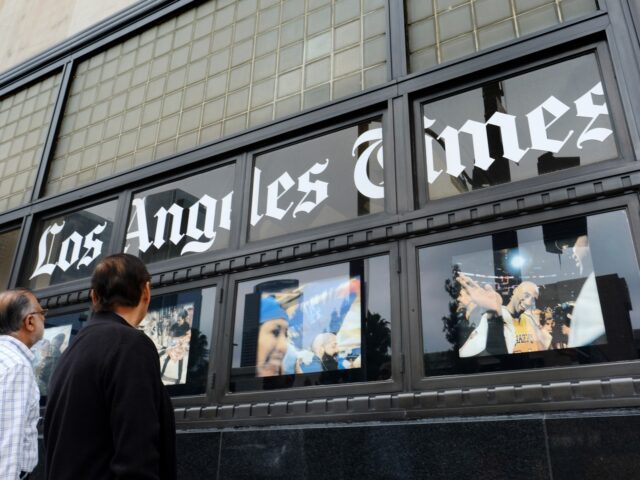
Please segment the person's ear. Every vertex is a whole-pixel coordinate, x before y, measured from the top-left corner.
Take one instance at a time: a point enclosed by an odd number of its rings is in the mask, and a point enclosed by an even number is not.
[[[142,303],[147,304],[149,304],[151,295],[150,283],[148,280],[144,285],[141,298]]]
[[[36,324],[35,315],[31,314],[29,314],[24,318],[23,323],[23,325],[26,330],[31,333],[35,331],[37,327],[36,328]]]
[[[92,289],[90,289],[90,297],[93,305],[95,306],[98,302],[98,300],[94,290]]]

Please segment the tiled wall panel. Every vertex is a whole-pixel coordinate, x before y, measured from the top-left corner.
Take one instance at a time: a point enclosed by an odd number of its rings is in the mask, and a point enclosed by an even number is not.
[[[80,63],[74,76],[46,189],[47,195],[64,191],[286,115],[357,92],[387,81],[386,14],[383,0],[228,0],[207,2]]]
[[[0,212],[20,206],[29,201],[36,176],[53,111],[61,76],[57,74],[23,89],[0,100]]]
[[[597,10],[597,0],[405,0],[410,71],[415,72],[448,61],[474,53],[493,46],[576,18]]]

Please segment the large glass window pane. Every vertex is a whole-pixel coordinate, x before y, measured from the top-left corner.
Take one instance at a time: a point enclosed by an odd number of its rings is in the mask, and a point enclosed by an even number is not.
[[[419,249],[421,308],[425,372],[427,376],[606,362],[637,358],[640,336],[640,277],[628,221],[624,211],[616,211],[525,228]]]
[[[65,314],[48,316],[45,321],[45,329],[43,339],[36,343],[32,349],[34,355],[33,366],[42,399],[47,396],[48,384],[52,374],[56,367],[61,355],[69,345],[72,340],[82,327],[89,315],[88,311]]]
[[[481,87],[447,98],[423,104],[424,150],[422,160],[426,175],[426,185],[429,199],[437,199],[491,186],[534,177],[538,175],[615,158],[618,154],[606,97],[595,54],[589,54],[500,81],[488,83]]]
[[[47,195],[79,186],[280,117],[386,82],[385,2],[292,0],[222,2],[210,0],[79,63],[74,75],[46,188]]]
[[[330,224],[384,211],[383,151],[381,122],[372,121],[347,128],[256,156],[254,160],[249,240],[257,240]]]
[[[233,351],[230,391],[235,392],[382,380],[391,378],[391,322],[389,257],[381,256],[242,282],[237,286]]]
[[[163,383],[167,385],[171,395],[192,395],[205,393],[211,346],[216,298],[216,286],[202,289],[185,291],[152,297],[147,315],[138,327],[153,340],[158,352]]]
[[[34,253],[26,256],[21,276],[21,285],[33,289],[37,289],[64,282],[90,277],[95,266],[103,256],[110,243],[116,214],[117,200],[105,203],[42,221],[35,228],[28,251]]]
[[[461,0],[457,1],[445,0],[405,0],[408,47],[410,71],[415,72],[451,60],[471,54],[501,43],[580,17],[598,10],[597,0]]]
[[[231,165],[195,175],[135,194],[133,198],[126,237],[125,252],[139,256],[146,264],[180,256],[190,253],[199,253],[228,247],[231,227],[231,208],[234,180],[234,166]]]
[[[61,76],[57,74],[1,99],[0,104],[0,213],[28,202],[31,195],[53,111]]]
[[[21,230],[18,229],[0,233],[0,289],[5,289],[8,285],[16,251],[17,244],[19,239],[20,231]]]

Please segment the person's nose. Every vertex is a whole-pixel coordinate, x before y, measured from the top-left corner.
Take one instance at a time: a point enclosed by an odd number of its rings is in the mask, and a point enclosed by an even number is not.
[[[286,335],[283,333],[278,336],[277,346],[278,344],[278,350],[285,352],[287,348],[287,339]]]

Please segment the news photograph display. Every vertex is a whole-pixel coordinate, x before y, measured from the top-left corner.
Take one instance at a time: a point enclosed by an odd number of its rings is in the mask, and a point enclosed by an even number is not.
[[[170,393],[202,393],[206,385],[206,374],[210,354],[209,337],[212,331],[215,299],[215,287],[210,287],[205,289],[174,293],[153,297],[146,316],[138,327],[152,340],[158,351],[162,380],[165,385],[170,386]]]
[[[62,353],[68,346],[72,331],[72,325],[64,325],[62,326],[45,328],[43,339],[36,344],[32,349],[34,356],[33,363],[36,379],[41,395],[47,395],[48,383],[53,372],[56,367]]]
[[[73,342],[75,336],[83,326],[85,322],[90,316],[89,310],[57,315],[48,315],[45,320],[45,328],[43,338],[32,347],[34,358],[32,363],[37,383],[40,391],[41,399],[41,403],[44,404],[48,391],[48,385],[51,377],[58,364],[61,355]]]
[[[386,256],[379,259],[363,260],[271,277],[264,279],[241,283],[238,289],[231,389],[239,390],[257,388],[283,388],[292,386],[361,381],[374,372],[384,377],[383,362],[390,360],[389,302],[388,285],[380,288],[377,300],[369,296],[372,287],[366,279],[373,267],[379,274],[374,286],[388,277],[388,260]],[[372,332],[372,338],[367,344],[366,331]],[[373,312],[372,304],[378,309]]]
[[[640,321],[637,310],[640,282],[628,222],[624,212],[617,211],[585,217],[581,217],[420,249],[420,282],[425,370],[426,374],[442,374],[611,361],[637,357],[637,340]]]

